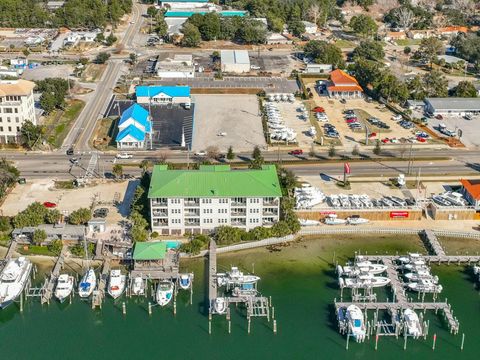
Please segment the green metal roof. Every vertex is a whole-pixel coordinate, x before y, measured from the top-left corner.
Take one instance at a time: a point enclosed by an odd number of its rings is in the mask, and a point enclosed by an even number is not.
[[[155,260],[164,259],[167,250],[167,246],[165,242],[137,242],[134,247],[133,258],[135,260]]]
[[[199,170],[168,170],[163,166],[155,166],[153,172],[148,195],[149,198],[173,197],[281,197],[282,193],[275,166],[271,165],[264,166],[261,170],[231,170],[228,165],[217,165],[213,166],[200,166]]]

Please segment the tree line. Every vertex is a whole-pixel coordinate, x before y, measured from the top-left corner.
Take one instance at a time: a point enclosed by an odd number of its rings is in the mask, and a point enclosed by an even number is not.
[[[46,9],[44,1],[32,0],[2,0],[0,3],[0,26],[5,27],[47,27],[54,28],[62,26],[73,28],[88,28],[90,29],[102,27],[109,23],[116,23],[125,14],[130,12],[132,7],[132,0],[111,0],[107,1],[99,0],[66,0],[64,6],[58,9],[53,12]]]

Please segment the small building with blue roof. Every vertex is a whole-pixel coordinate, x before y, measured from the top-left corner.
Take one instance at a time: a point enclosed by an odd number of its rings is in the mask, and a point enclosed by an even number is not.
[[[144,149],[148,140],[151,140],[152,130],[152,126],[150,113],[143,107],[137,104],[133,104],[122,113],[118,125],[118,133],[116,137],[117,148],[122,149]]]
[[[191,103],[190,90],[190,86],[136,86],[136,98],[138,104],[180,104],[185,106],[189,108]]]

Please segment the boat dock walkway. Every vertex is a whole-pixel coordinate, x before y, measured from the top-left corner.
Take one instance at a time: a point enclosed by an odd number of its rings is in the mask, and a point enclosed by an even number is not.
[[[108,278],[110,270],[110,266],[111,258],[105,256],[104,260],[101,274],[98,282],[97,289],[93,290],[92,303],[92,310],[97,306],[101,308],[103,299],[105,296],[105,289],[107,285]]]
[[[217,296],[217,280],[216,282],[217,266],[216,243],[212,238],[209,245],[208,263],[209,275],[209,284],[208,288],[209,308],[211,314],[213,310],[213,304]]]
[[[6,254],[5,255],[4,260],[5,262],[9,261],[15,251],[17,247],[18,243],[16,238],[13,238],[11,241]]]
[[[408,308],[419,311],[434,310],[436,313],[441,310],[452,334],[457,334],[459,330],[460,324],[457,318],[453,316],[453,310],[451,309],[451,305],[446,302],[369,302],[339,302],[335,301],[335,308],[337,314],[344,309],[351,305],[355,305],[362,310],[388,310],[393,311],[404,310]]]
[[[53,268],[48,281],[43,289],[41,299],[41,304],[49,303],[54,291],[55,285],[59,276],[64,263],[65,254],[68,248],[68,246],[64,244]]]
[[[395,297],[399,303],[406,303],[407,299],[404,288],[403,284],[399,278],[393,262],[393,259],[389,258],[385,258],[381,260],[387,267],[387,275],[390,280],[390,285]]]
[[[434,255],[441,256],[446,256],[446,254],[438,239],[436,235],[433,231],[429,229],[425,229],[423,232],[423,236],[428,246]]]

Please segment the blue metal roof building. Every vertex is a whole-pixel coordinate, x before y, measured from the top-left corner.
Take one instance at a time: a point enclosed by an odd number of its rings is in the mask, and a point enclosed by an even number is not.
[[[136,94],[137,98],[140,97],[153,97],[163,93],[164,94],[171,97],[190,97],[190,86],[136,86]]]
[[[130,135],[132,138],[139,142],[143,142],[145,139],[145,132],[142,131],[135,126],[133,125],[129,125],[129,126],[125,128],[117,134],[116,141],[117,142],[122,142],[126,137]]]
[[[118,124],[118,133],[116,137],[117,147],[122,149],[126,148],[131,149],[141,149],[145,147],[146,136],[152,132],[152,128],[150,114],[145,108],[137,104],[133,104],[123,112]]]

